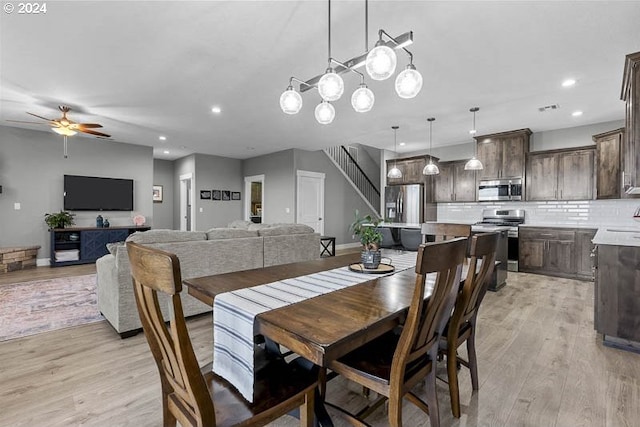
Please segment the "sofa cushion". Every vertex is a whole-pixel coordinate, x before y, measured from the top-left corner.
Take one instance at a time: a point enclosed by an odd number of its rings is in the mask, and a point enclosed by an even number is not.
[[[118,250],[118,247],[123,247],[125,244],[126,243],[124,241],[108,243],[107,242],[106,247],[110,254],[115,255],[117,250]]]
[[[140,232],[136,232],[130,235],[126,240],[127,242],[131,242],[143,244],[194,241],[207,240],[206,232],[172,230],[164,229],[158,229],[156,230],[151,230]]]
[[[253,223],[249,221],[241,220],[235,220],[230,223],[229,223],[227,227],[229,228],[233,228],[246,229]]]
[[[258,232],[240,228],[213,228],[206,232],[207,236],[207,240],[222,239],[240,238],[249,237],[258,237]]]
[[[285,224],[272,227],[266,227],[258,230],[258,234],[261,236],[277,236],[281,235],[304,234],[310,234],[314,233],[313,228],[309,226],[301,224]]]

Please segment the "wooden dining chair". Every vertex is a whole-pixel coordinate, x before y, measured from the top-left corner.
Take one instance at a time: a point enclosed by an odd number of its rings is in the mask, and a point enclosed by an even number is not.
[[[176,421],[183,426],[245,426],[264,425],[299,407],[301,426],[313,426],[314,395],[317,384],[317,375],[286,363],[283,359],[264,352],[257,356],[256,365],[262,367],[255,373],[254,402],[250,404],[225,380],[212,372],[212,362],[200,369],[188,333],[182,307],[180,295],[182,284],[179,259],[173,254],[133,243],[127,243],[136,301],[144,332],[159,370],[162,389],[163,423],[165,427],[176,426]],[[158,292],[167,294],[170,299],[171,316],[168,327],[164,322],[158,300]]]
[[[435,378],[435,364],[440,336],[453,307],[467,245],[465,237],[444,242],[423,244],[418,248],[415,285],[411,302],[405,322],[400,333],[391,332],[381,336],[337,360],[330,363],[329,367],[333,372],[380,394],[382,398],[372,406],[360,412],[363,417],[385,400],[389,401],[388,417],[390,426],[402,426],[402,405],[404,396],[429,415],[432,427],[439,427],[439,415]],[[426,382],[426,403],[410,391],[414,386],[422,381]],[[432,294],[425,300],[426,275],[430,273],[435,273]],[[362,420],[351,414],[347,414],[352,422],[366,425]]]
[[[427,240],[427,236],[433,236],[435,241],[441,241],[459,237],[469,237],[471,234],[471,225],[465,224],[443,223],[423,223],[421,226],[422,241],[424,244]]]
[[[457,297],[453,313],[440,340],[440,353],[446,355],[447,361],[448,384],[450,392],[452,412],[455,418],[460,418],[460,402],[457,369],[459,363],[470,369],[473,390],[478,390],[478,383],[477,360],[475,346],[475,338],[478,309],[487,291],[495,264],[497,246],[499,237],[498,233],[475,234],[470,241],[470,257],[467,275]],[[466,341],[467,347],[468,361],[461,358],[457,355],[457,348]]]

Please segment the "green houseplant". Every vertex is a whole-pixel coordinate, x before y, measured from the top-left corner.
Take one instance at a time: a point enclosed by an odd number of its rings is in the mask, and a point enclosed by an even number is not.
[[[379,266],[381,258],[379,247],[383,237],[381,233],[376,228],[381,221],[373,218],[370,214],[360,218],[358,210],[355,210],[355,221],[349,226],[349,230],[353,233],[353,239],[358,238],[362,244],[361,261],[365,268],[370,269],[375,269]]]
[[[75,214],[70,213],[66,211],[61,211],[58,213],[52,213],[54,214],[46,213],[45,216],[45,223],[48,225],[49,229],[65,228],[67,226],[74,225],[74,220]]]

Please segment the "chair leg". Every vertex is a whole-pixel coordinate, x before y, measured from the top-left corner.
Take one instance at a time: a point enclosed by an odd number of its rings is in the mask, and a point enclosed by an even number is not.
[[[315,392],[315,388],[313,388],[305,394],[305,401],[300,408],[300,427],[314,427],[314,414]]]
[[[428,406],[429,410],[430,423],[430,427],[440,427],[439,413],[439,409],[437,396],[436,389],[436,378],[435,365],[427,376],[425,380],[426,402]]]
[[[477,360],[475,346],[475,325],[472,325],[471,333],[467,340],[467,346],[468,358],[470,374],[471,374],[472,388],[474,391],[479,389],[478,375]]]
[[[391,427],[402,427],[402,406],[403,396],[390,396],[388,400],[388,417],[389,423]]]
[[[455,418],[460,418],[460,404],[459,389],[457,367],[457,350],[455,347],[455,343],[448,343],[447,352],[447,368],[449,392],[450,392],[451,406],[452,413]]]

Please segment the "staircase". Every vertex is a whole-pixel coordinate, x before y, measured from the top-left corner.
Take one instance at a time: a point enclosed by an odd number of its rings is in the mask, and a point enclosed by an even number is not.
[[[366,203],[371,210],[380,218],[380,192],[376,186],[365,173],[351,155],[345,146],[335,146],[323,150],[329,158],[342,173],[349,182]]]

